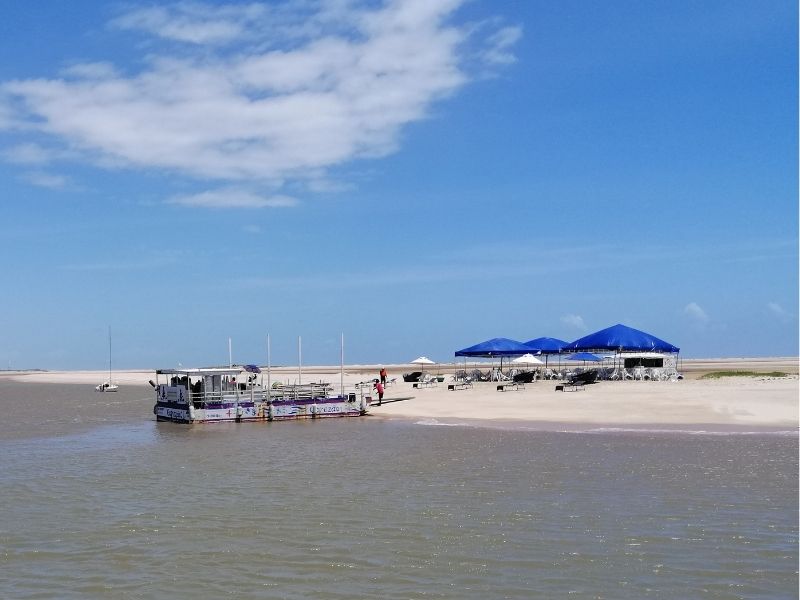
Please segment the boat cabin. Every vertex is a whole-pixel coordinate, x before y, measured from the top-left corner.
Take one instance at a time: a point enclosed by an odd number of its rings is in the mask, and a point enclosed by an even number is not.
[[[228,368],[161,369],[156,371],[156,387],[159,391],[159,397],[166,401],[172,401],[180,403],[186,403],[190,401],[197,407],[203,406],[207,403],[217,403],[228,397],[247,395],[260,398],[262,390],[254,374],[245,371],[240,367]],[[166,382],[162,384],[159,380],[161,375],[166,376]]]

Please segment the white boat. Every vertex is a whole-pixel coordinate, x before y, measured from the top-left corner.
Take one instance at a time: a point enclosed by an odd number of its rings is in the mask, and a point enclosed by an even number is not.
[[[95,387],[95,390],[99,392],[118,392],[119,386],[113,383],[112,378],[111,345],[111,331],[109,326],[109,377],[107,381]]]
[[[149,381],[155,390],[156,401],[153,409],[158,421],[189,423],[268,421],[338,417],[357,417],[367,414],[371,398],[363,389],[350,392],[341,387],[339,393],[335,393],[332,385],[324,382],[292,385],[278,384],[263,386],[263,381],[259,382],[260,369],[253,365],[216,368],[171,369],[160,369],[156,371],[156,381]]]

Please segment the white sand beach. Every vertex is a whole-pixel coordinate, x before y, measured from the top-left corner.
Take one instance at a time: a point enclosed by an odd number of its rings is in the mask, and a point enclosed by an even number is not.
[[[798,427],[798,360],[794,358],[758,359],[733,359],[683,360],[681,371],[686,379],[669,382],[652,381],[600,382],[572,392],[556,391],[556,381],[537,381],[518,390],[498,391],[496,382],[478,382],[470,389],[448,390],[449,373],[445,382],[434,387],[417,389],[402,380],[402,373],[415,370],[412,365],[385,365],[395,382],[387,387],[383,405],[371,407],[370,414],[383,418],[431,419],[444,424],[480,420],[499,422],[534,423],[544,426],[642,426],[667,428],[692,425],[722,428],[764,428],[793,429]],[[93,386],[106,380],[108,373],[100,371],[11,371],[0,374],[0,378],[33,384],[58,383]],[[303,382],[328,381],[338,386],[340,379],[339,367],[303,367],[302,378]],[[718,379],[698,379],[703,373],[722,370],[751,370],[759,372],[783,371],[789,377],[725,377]],[[344,385],[350,386],[377,376],[380,365],[349,365],[345,367]],[[154,379],[153,371],[114,371],[114,382],[122,386],[149,386],[148,380]],[[272,381],[297,382],[297,367],[282,367],[271,370]],[[437,365],[436,372],[451,373],[455,365]]]

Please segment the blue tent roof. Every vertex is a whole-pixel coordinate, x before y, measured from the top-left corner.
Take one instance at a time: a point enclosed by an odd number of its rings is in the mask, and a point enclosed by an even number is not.
[[[585,336],[567,345],[564,349],[568,351],[597,350],[636,351],[679,352],[679,348],[648,333],[625,326],[626,325],[618,324]]]
[[[580,360],[592,362],[601,362],[603,359],[595,354],[587,352],[577,352],[577,353],[569,355],[566,360],[574,360],[578,361]]]
[[[494,338],[455,352],[455,356],[478,357],[511,356],[526,354],[531,352],[531,348],[520,342],[506,338]]]
[[[541,337],[525,342],[525,345],[528,346],[532,349],[543,354],[556,354],[560,352],[562,348],[568,345],[568,342],[559,339],[547,337]]]

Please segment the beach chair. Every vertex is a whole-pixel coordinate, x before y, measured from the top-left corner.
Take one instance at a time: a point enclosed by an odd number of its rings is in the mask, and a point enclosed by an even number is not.
[[[474,382],[475,381],[487,381],[488,379],[488,375],[484,373],[477,369],[475,369],[471,372],[471,376]]]
[[[513,378],[513,382],[518,383],[532,383],[535,379],[535,372],[521,372],[516,374]]]
[[[568,384],[573,385],[581,385],[592,384],[596,382],[598,373],[594,370],[590,369],[582,372],[573,374],[568,380]]]
[[[419,378],[419,382],[413,383],[413,388],[431,387],[436,386],[438,382],[438,378],[433,376],[429,374],[425,374]]]

